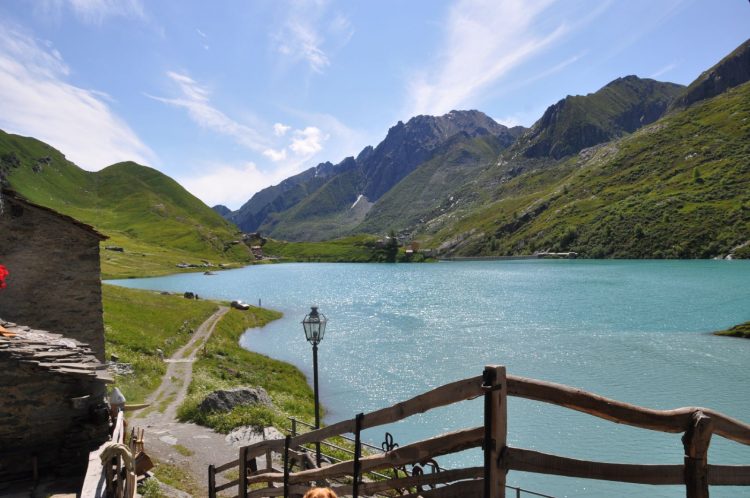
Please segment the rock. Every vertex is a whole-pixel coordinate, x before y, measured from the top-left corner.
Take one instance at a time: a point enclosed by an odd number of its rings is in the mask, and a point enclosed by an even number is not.
[[[200,404],[198,408],[201,412],[227,412],[237,406],[250,405],[258,405],[271,406],[272,402],[267,392],[262,388],[239,387],[234,389],[214,391],[205,398]]]
[[[237,428],[231,432],[225,437],[225,441],[233,446],[238,448],[243,446],[247,446],[265,440],[282,439],[286,436],[273,427],[267,427],[262,430],[251,426],[243,426]]]

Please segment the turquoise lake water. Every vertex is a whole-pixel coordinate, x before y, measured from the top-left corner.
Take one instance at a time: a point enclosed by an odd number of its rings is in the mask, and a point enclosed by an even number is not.
[[[313,303],[330,319],[326,334],[319,350],[322,401],[328,409],[327,424],[384,407],[445,383],[480,374],[485,364],[502,364],[513,374],[571,385],[612,398],[652,408],[669,409],[685,406],[706,406],[746,422],[750,421],[750,340],[716,337],[709,332],[750,320],[750,261],[543,261],[533,260],[423,264],[287,264],[254,266],[210,276],[187,274],[156,278],[112,281],[123,286],[180,292],[191,290],[207,298],[240,299],[284,312],[285,317],[261,329],[247,331],[241,342],[247,348],[293,363],[311,376],[311,347],[305,342],[300,322]],[[613,462],[681,464],[683,455],[680,435],[640,430],[541,403],[511,398],[509,402],[509,445],[578,458]],[[661,497],[684,496],[684,487],[632,485],[509,472],[508,483],[555,496],[638,496]],[[456,429],[482,425],[482,400],[475,400],[443,408],[387,427],[400,445]],[[750,464],[750,448],[714,435],[709,453],[709,463]],[[439,459],[447,467],[483,465],[481,453],[477,450]],[[713,487],[711,496],[750,496],[748,488]],[[385,430],[368,430],[363,438],[379,447]]]

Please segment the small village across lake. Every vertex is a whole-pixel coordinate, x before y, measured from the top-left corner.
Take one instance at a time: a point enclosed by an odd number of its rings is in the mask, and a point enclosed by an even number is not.
[[[310,304],[317,304],[330,320],[326,340],[320,347],[321,391],[329,423],[351,418],[355,413],[376,410],[451,381],[475,375],[485,364],[504,363],[515,374],[570,385],[622,401],[656,409],[701,405],[745,421],[750,410],[745,373],[750,350],[750,341],[712,336],[710,332],[748,320],[750,263],[742,261],[537,261],[456,262],[421,265],[298,264],[258,266],[223,272],[209,278],[198,274],[115,282],[126,286],[183,292],[188,289],[206,297],[257,302],[285,313],[285,317],[246,334],[242,342],[251,349],[292,363],[311,373],[310,349],[303,337],[299,323]],[[630,463],[682,462],[682,450],[672,436],[598,421],[580,414],[515,399],[509,402],[509,445],[584,459]],[[508,483],[555,496],[684,496],[684,486],[655,487],[551,477],[511,472]],[[400,445],[442,432],[481,425],[481,400],[471,409],[444,408],[388,428]],[[709,459],[715,464],[738,464],[750,462],[750,448],[713,439]],[[475,450],[441,462],[445,467],[465,466],[468,459],[481,466],[481,454]],[[382,429],[363,432],[363,439],[379,446],[383,438]],[[736,496],[736,488],[712,488],[712,496]]]

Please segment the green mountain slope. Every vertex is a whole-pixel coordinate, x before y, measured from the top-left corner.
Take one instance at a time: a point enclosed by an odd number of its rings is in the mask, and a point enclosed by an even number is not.
[[[392,188],[379,200],[375,203],[358,229],[368,233],[387,233],[391,230],[411,232],[426,220],[431,220],[442,216],[458,204],[468,201],[461,194],[467,183],[471,184],[478,174],[491,163],[495,162],[498,155],[505,147],[496,137],[488,136],[474,138],[464,134],[456,134],[434,158],[420,166]]]
[[[433,230],[422,229],[421,236],[445,253],[464,255],[497,255],[528,254],[538,251],[575,251],[586,257],[648,258],[701,258],[726,256],[749,257],[750,242],[750,82],[672,114],[622,139],[585,150],[572,158],[538,170],[522,174],[500,184],[490,194],[495,201],[455,213],[456,221]]]
[[[557,159],[576,153],[585,148],[614,139],[636,130],[659,119],[667,109],[669,104],[681,93],[684,87],[680,85],[639,78],[635,76],[627,76],[613,81],[594,93],[583,96],[569,96],[550,106],[526,135],[513,146],[509,152],[516,153],[520,151],[524,156],[531,158],[550,157]]]
[[[97,172],[86,172],[70,162],[57,150],[38,140],[0,132],[0,174],[12,188],[31,201],[51,208],[90,224],[111,238],[103,244],[124,247],[124,252],[102,250],[102,270],[106,276],[126,276],[174,272],[178,262],[199,263],[202,258],[213,262],[243,262],[249,258],[246,245],[232,243],[238,236],[236,228],[170,178],[153,169],[130,162],[115,164]]]

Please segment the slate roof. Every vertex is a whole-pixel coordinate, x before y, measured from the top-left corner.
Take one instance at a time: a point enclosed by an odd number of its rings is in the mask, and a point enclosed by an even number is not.
[[[34,368],[56,374],[77,376],[100,379],[105,382],[112,382],[112,378],[104,365],[95,356],[92,350],[85,344],[73,339],[49,332],[28,327],[5,321],[0,318],[0,325],[6,332],[0,331],[0,361],[8,359],[33,366]]]

